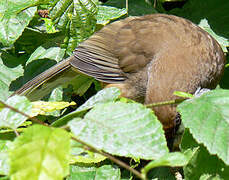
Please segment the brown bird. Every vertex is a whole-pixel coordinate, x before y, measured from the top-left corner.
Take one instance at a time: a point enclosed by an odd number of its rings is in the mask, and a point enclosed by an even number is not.
[[[182,91],[193,94],[199,88],[215,88],[223,72],[225,62],[225,58],[222,50],[220,46],[214,38],[206,32],[188,20],[176,16],[161,14],[155,14],[139,17],[129,17],[106,26],[78,46],[74,52],[74,55],[52,67],[27,83],[14,93],[24,95],[34,99],[51,90],[58,84],[64,83],[75,76],[75,72],[80,72],[93,77],[98,80],[107,83],[107,87],[118,87],[121,91],[123,96],[147,104],[175,99],[176,98],[173,94],[174,91]],[[152,108],[162,123],[166,132],[175,127],[176,113],[175,104]],[[40,86],[46,82],[46,86]]]

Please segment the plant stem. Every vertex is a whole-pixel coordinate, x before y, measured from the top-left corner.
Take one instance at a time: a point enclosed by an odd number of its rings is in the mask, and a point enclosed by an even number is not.
[[[97,150],[97,149],[90,145],[82,141],[75,137],[72,137],[72,139],[80,143],[88,148],[89,148],[89,150],[93,151],[102,155],[108,158],[112,161],[124,168],[128,170],[134,174],[139,178],[143,180],[147,180],[148,179],[139,172],[128,165],[122,161],[121,161],[113,156],[109,154],[102,151]]]
[[[174,100],[166,101],[149,104],[144,105],[147,107],[154,107],[168,105],[178,104],[184,101],[185,100],[187,99],[176,99]]]
[[[29,119],[30,119],[34,122],[41,124],[45,126],[49,126],[49,125],[41,121],[35,117],[33,117],[29,115],[28,115],[21,111],[7,104],[2,101],[0,101],[0,104],[3,104],[5,108],[11,109],[11,110],[20,114],[28,118]]]

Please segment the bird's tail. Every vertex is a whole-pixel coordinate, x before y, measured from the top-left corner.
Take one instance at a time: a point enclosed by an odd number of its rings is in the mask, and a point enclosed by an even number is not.
[[[37,100],[43,97],[49,93],[55,88],[58,86],[67,82],[74,78],[76,76],[76,72],[71,69],[70,61],[75,57],[73,56],[70,57],[53,66],[39,75],[35,77],[24,85],[21,88],[14,92],[12,96],[17,94],[26,96],[31,100]]]

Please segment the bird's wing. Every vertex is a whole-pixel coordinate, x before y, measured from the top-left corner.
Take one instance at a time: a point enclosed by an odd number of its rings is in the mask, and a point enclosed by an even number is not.
[[[134,73],[145,67],[152,59],[155,53],[155,48],[151,46],[159,46],[154,44],[160,44],[160,42],[156,43],[152,43],[157,37],[152,38],[153,28],[152,28],[157,22],[152,20],[155,16],[149,16],[149,18],[137,17],[129,17],[124,20],[118,21],[109,25],[104,27],[103,29],[96,33],[87,40],[80,44],[76,49],[74,53],[75,59],[71,60],[71,65],[78,70],[101,81],[109,83],[119,83],[127,79],[131,73]],[[145,35],[146,36],[141,36],[141,33]],[[151,37],[152,41],[148,39]]]

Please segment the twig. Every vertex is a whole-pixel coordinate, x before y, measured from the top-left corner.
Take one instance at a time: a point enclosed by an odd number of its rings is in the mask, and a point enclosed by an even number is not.
[[[30,116],[19,110],[7,104],[2,101],[0,101],[0,103],[4,105],[4,107],[5,107],[12,110],[13,111],[18,113],[28,118],[29,119],[30,119],[34,122],[41,124],[45,126],[49,126],[49,125],[41,121],[35,117]]]
[[[102,151],[97,150],[97,149],[90,145],[82,141],[75,137],[72,137],[72,139],[80,143],[85,146],[90,150],[100,154],[108,158],[112,161],[124,168],[128,170],[134,174],[139,178],[145,180],[147,180],[146,177],[144,177],[141,173],[136,170],[132,168],[128,165],[122,161],[121,161],[118,159],[109,154]]]
[[[156,8],[157,0],[154,0],[154,4],[153,7]]]
[[[187,99],[176,99],[174,100],[166,101],[149,104],[144,105],[147,107],[154,107],[168,105],[178,104],[184,101],[185,100]]]
[[[128,0],[126,0],[126,5],[127,15],[128,17]]]

